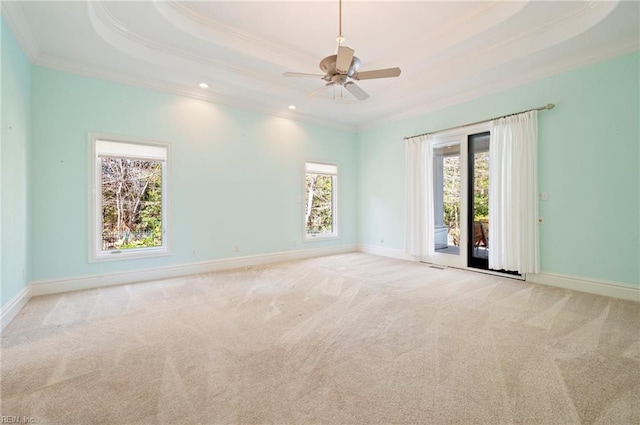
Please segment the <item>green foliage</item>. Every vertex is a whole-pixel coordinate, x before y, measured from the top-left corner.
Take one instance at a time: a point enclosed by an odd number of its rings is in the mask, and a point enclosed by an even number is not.
[[[460,189],[461,185],[460,168],[460,156],[448,156],[443,158],[443,224],[448,227],[451,241],[455,246],[459,246],[460,230]],[[488,222],[489,209],[488,201],[489,179],[489,152],[481,152],[475,154],[474,161],[474,186],[473,190],[474,202],[473,208],[475,221],[479,221]]]
[[[443,215],[443,224],[449,228],[449,235],[454,246],[459,246],[460,212],[460,184],[461,180],[460,171],[460,156],[451,156],[442,158],[443,162]]]
[[[103,232],[103,249],[123,249],[158,246],[162,245],[162,163],[154,161],[138,160],[122,158],[102,158],[102,210]]]
[[[140,212],[140,222],[139,227],[143,230],[152,232],[152,238],[144,238],[146,246],[158,246],[162,244],[162,183],[161,166],[158,162],[153,165],[155,172],[149,178],[149,184],[142,198],[142,206]]]
[[[306,212],[306,231],[308,234],[321,233],[331,233],[333,230],[333,193],[334,177],[329,175],[313,174],[306,174],[306,191],[307,197]],[[311,205],[308,204],[311,200]]]
[[[161,245],[157,242],[161,242],[156,239],[155,236],[150,236],[142,239],[136,239],[129,242],[121,245],[119,249],[125,249],[138,248],[158,246]]]
[[[488,221],[489,209],[488,201],[489,191],[489,153],[487,152],[475,153],[474,164],[474,171],[475,175],[474,184],[474,220],[479,220],[485,217]]]

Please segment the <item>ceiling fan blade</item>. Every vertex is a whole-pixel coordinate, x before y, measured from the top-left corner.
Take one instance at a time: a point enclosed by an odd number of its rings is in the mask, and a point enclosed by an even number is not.
[[[284,72],[283,75],[284,77],[288,77],[309,78],[323,78],[324,76],[325,75],[317,74],[304,73],[290,72]]]
[[[359,100],[365,100],[370,97],[369,96],[366,92],[353,82],[349,82],[344,85],[345,88],[355,97]]]
[[[318,88],[310,92],[307,96],[311,97],[319,95],[321,93],[329,87],[334,85],[336,83],[332,82],[330,82],[325,85]]]
[[[380,78],[398,77],[401,72],[400,68],[396,67],[395,68],[391,68],[359,72],[352,77],[357,80],[375,79]]]
[[[348,47],[344,46],[339,46],[337,55],[336,64],[336,71],[341,74],[347,74],[351,65],[354,54],[354,50]]]

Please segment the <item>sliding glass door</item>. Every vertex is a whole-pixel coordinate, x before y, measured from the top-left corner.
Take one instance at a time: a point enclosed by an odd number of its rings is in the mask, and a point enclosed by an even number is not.
[[[489,170],[491,137],[488,122],[427,136],[430,151],[424,153],[429,160],[428,174],[417,174],[426,177],[427,187],[428,205],[433,214],[433,228],[423,230],[428,234],[421,241],[429,239],[430,246],[427,254],[421,258],[427,262],[445,266],[480,269],[492,272],[519,274],[502,270],[489,269],[489,258],[492,247],[489,202],[490,175]],[[500,218],[493,213],[495,231],[499,230]],[[426,216],[426,221],[431,223],[431,217]]]
[[[486,125],[458,129],[448,133],[435,136],[431,144],[433,157],[434,255],[427,261],[441,265],[465,268],[470,267],[488,270],[489,236],[489,152],[490,134]]]

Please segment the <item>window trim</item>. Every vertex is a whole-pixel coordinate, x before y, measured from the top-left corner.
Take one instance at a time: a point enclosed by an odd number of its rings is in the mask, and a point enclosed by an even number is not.
[[[339,186],[340,163],[316,160],[305,160],[303,166],[302,192],[303,196],[302,207],[302,224],[303,242],[308,242],[332,240],[340,238],[339,227],[339,213],[338,204]],[[313,234],[306,233],[306,222],[305,218],[306,212],[306,186],[307,164],[310,163],[335,167],[336,171],[336,174],[320,173],[314,173],[319,174],[332,175],[333,180],[332,185],[332,212],[333,218],[332,222],[333,226],[333,230],[331,233]]]
[[[170,190],[171,144],[164,142],[98,133],[89,133],[88,166],[88,217],[88,262],[115,261],[133,259],[148,258],[172,255],[171,245],[172,235],[171,231]],[[138,248],[110,251],[102,251],[101,247],[102,239],[102,200],[101,191],[97,185],[102,181],[100,162],[97,150],[98,141],[105,141],[164,148],[166,153],[166,158],[163,162],[162,169],[162,230],[163,234],[162,245],[158,247]]]

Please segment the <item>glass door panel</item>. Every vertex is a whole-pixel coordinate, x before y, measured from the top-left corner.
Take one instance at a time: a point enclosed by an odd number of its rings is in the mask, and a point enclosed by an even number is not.
[[[468,140],[469,160],[469,197],[468,201],[469,207],[468,223],[469,235],[467,250],[468,254],[468,266],[488,270],[489,236],[489,154],[490,132],[476,134],[470,135]]]
[[[462,193],[461,164],[461,146],[459,140],[435,144],[433,149],[434,215],[434,246],[436,255],[441,254],[460,256],[460,250]]]

